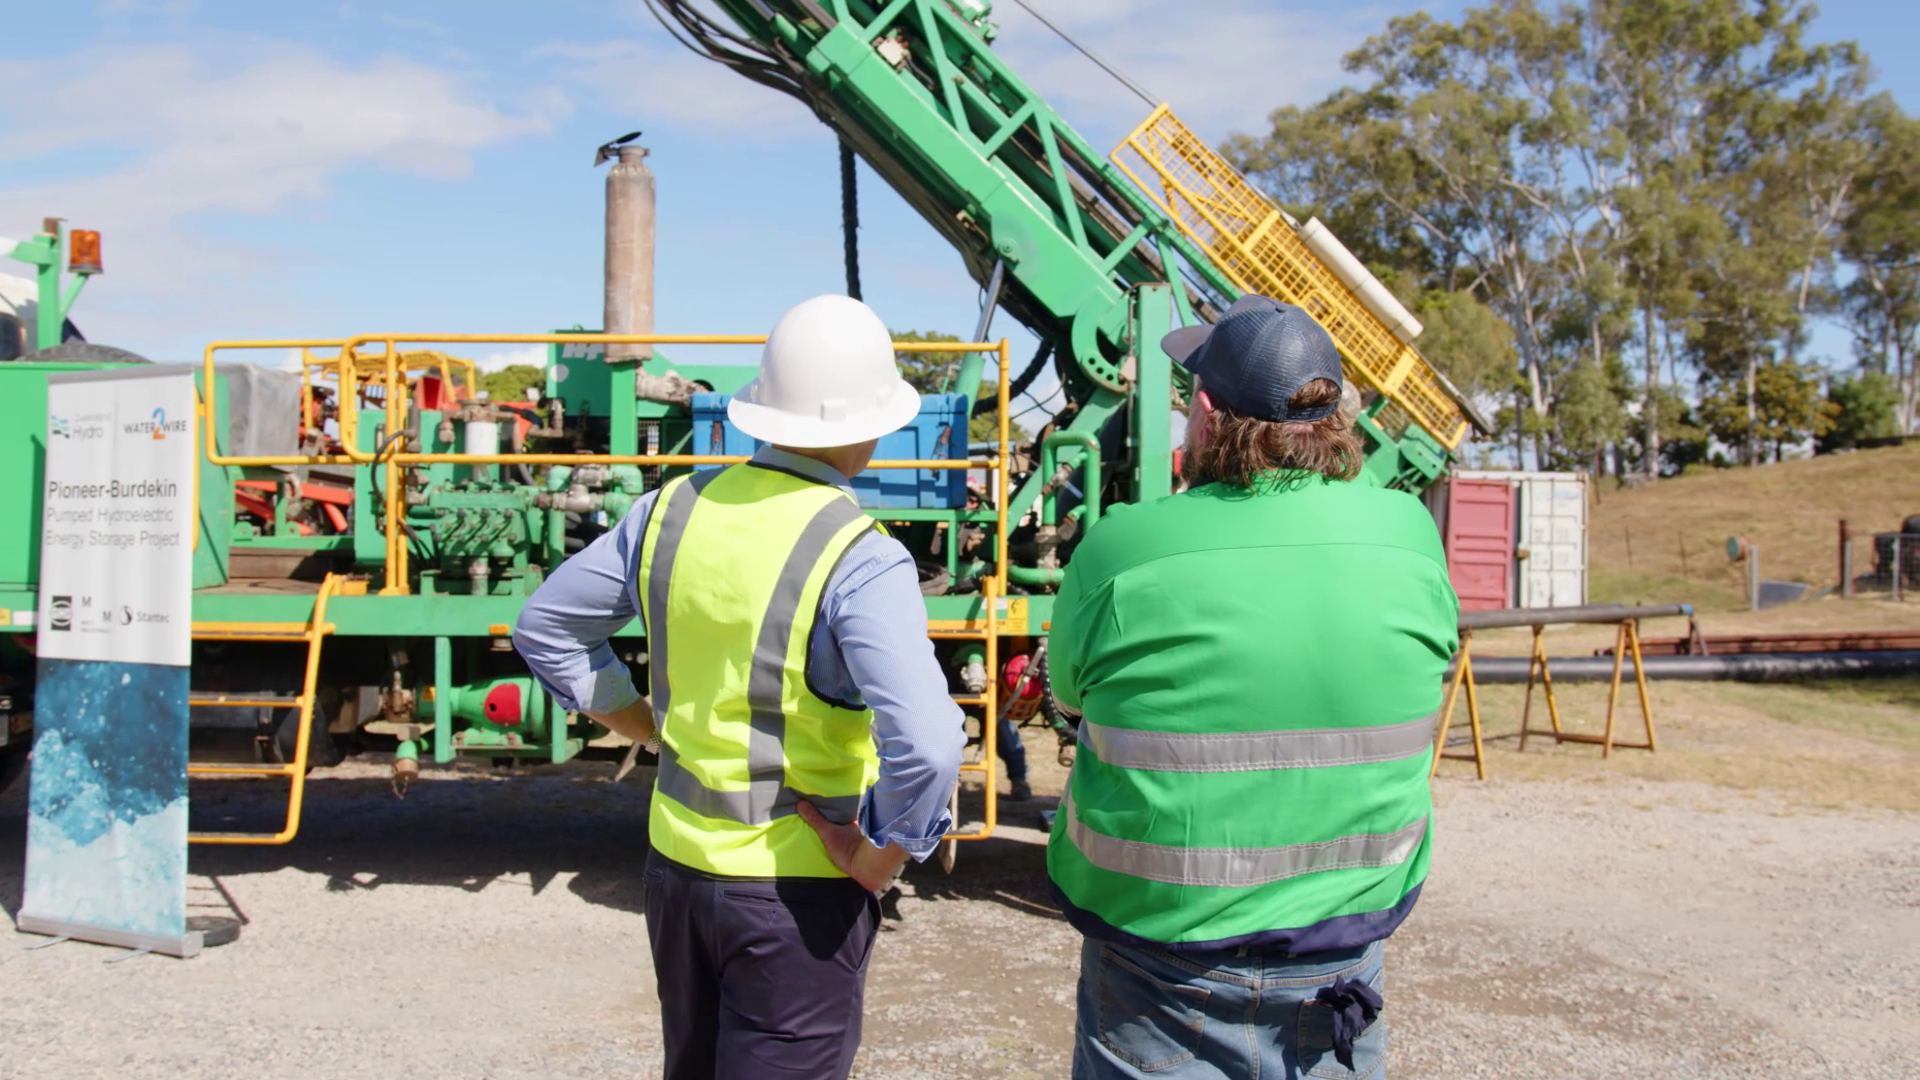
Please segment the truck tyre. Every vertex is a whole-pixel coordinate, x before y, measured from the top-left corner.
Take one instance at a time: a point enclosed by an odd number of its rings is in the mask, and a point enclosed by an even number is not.
[[[26,773],[30,748],[30,744],[22,742],[0,748],[0,794],[4,794],[10,787]]]
[[[53,347],[28,354],[22,359],[33,362],[48,362],[100,364],[151,364],[150,360],[132,352],[115,347],[82,341],[69,341]]]
[[[340,764],[344,757],[339,744],[329,730],[333,709],[326,708],[323,700],[317,703],[311,714],[307,772]],[[299,709],[292,707],[275,709],[273,747],[278,764],[292,764],[297,751]]]

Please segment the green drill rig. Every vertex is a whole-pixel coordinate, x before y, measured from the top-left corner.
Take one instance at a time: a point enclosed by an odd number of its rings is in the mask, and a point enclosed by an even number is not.
[[[676,0],[648,1],[688,47],[806,105],[952,245],[987,296],[981,325],[946,394],[929,394],[921,417],[879,447],[877,467],[854,481],[861,502],[920,559],[929,627],[978,735],[985,815],[968,839],[994,831],[996,720],[1026,721],[1045,706],[1034,688],[1055,588],[1078,540],[1107,507],[1165,496],[1173,487],[1172,412],[1184,407],[1186,381],[1157,345],[1172,326],[1210,320],[1252,290],[1306,307],[1338,341],[1360,399],[1356,422],[1368,442],[1364,481],[1418,493],[1444,472],[1456,449],[1483,420],[1411,344],[1420,326],[1318,223],[1291,220],[1161,106],[1104,158],[994,54],[987,0],[715,0],[727,23]],[[651,335],[652,180],[641,149],[609,143],[608,298],[602,329],[515,336],[381,334],[326,340],[211,344],[200,379],[203,438],[194,587],[194,701],[258,711],[260,772],[292,781],[288,821],[277,833],[198,841],[284,843],[295,835],[304,773],[350,743],[394,752],[396,781],[460,756],[559,763],[584,754],[633,755],[599,726],[559,710],[513,654],[508,633],[524,601],[551,568],[618,521],[643,493],[686,469],[717,467],[754,449],[725,421],[725,402],[751,369],[668,359],[709,340]],[[10,736],[30,736],[32,627],[19,622],[36,608],[38,511],[0,532],[0,601],[0,675],[8,678]],[[464,342],[546,343],[546,380],[524,402],[489,401],[455,359],[426,347]],[[969,447],[969,416],[1004,407],[1051,366],[1066,400],[1028,444]],[[0,475],[37,476],[48,364],[0,364],[10,399],[34,409]],[[997,395],[975,402],[994,310],[1020,320],[1041,343],[1031,359],[999,358]],[[633,623],[614,636],[615,648],[645,686],[644,629]],[[246,350],[301,354],[304,374],[259,369],[243,361]],[[982,489],[964,482],[969,468],[993,480]]]

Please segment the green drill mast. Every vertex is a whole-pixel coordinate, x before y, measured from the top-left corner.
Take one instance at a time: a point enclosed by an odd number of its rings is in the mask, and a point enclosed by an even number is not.
[[[1015,385],[1025,384],[1050,355],[1070,403],[1054,423],[1077,438],[1060,451],[1062,472],[1080,462],[1082,439],[1092,436],[1108,463],[1109,502],[1164,496],[1170,487],[1169,407],[1185,373],[1171,369],[1157,342],[1172,325],[1212,320],[1243,291],[1221,265],[1137,185],[1100,155],[988,47],[995,34],[988,0],[715,0],[735,26],[724,26],[680,0],[648,0],[651,8],[684,43],[746,77],[803,101],[959,251],[971,275],[989,291],[988,307],[1001,306],[1041,338],[1041,352]],[[1368,442],[1371,481],[1418,492],[1445,471],[1451,446],[1414,423],[1394,423],[1381,413],[1392,404],[1389,393],[1372,403],[1359,420]],[[1024,514],[1056,476],[1029,475],[1006,510],[1011,519]],[[961,371],[955,386],[975,386],[984,359],[975,355]],[[1040,584],[1048,575],[1023,572],[1015,580]]]

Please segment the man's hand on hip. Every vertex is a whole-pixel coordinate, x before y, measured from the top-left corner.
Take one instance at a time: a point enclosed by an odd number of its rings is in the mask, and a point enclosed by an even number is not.
[[[643,696],[626,706],[611,713],[585,713],[591,718],[618,734],[627,737],[637,744],[644,744],[654,736],[656,723],[649,699]]]
[[[876,891],[887,885],[910,856],[896,844],[883,849],[873,846],[856,820],[838,825],[831,823],[808,801],[800,800],[797,805],[798,814],[820,835],[830,860],[843,872],[869,891]]]

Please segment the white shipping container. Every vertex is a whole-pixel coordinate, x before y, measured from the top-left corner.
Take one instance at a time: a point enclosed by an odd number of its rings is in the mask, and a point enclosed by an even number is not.
[[[1459,470],[1454,474],[1464,478],[1507,480],[1516,486],[1515,579],[1518,584],[1518,605],[1523,608],[1574,606],[1587,604],[1587,474],[1575,472],[1530,472],[1506,470]]]

